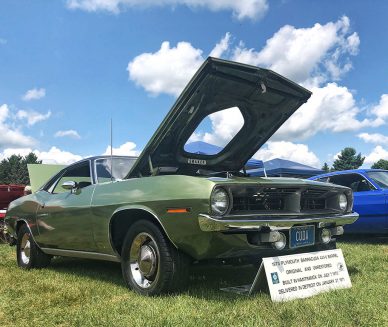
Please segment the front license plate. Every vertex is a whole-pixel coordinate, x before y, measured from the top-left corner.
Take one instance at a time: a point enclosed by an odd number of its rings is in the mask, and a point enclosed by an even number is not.
[[[290,248],[294,248],[307,246],[314,245],[315,241],[315,228],[312,224],[308,226],[302,226],[292,227],[290,231]]]

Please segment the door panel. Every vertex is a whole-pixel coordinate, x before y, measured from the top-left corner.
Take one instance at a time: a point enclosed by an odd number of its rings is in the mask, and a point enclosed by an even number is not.
[[[387,195],[381,190],[372,190],[374,191],[356,192],[354,194],[354,211],[360,215],[359,219],[353,224],[344,226],[347,233],[381,233],[388,232],[388,228],[387,224],[388,220]]]
[[[74,194],[70,191],[56,194],[40,191],[38,196],[40,204],[37,214],[37,224],[39,231],[39,235],[36,240],[43,246],[64,249],[91,251],[96,249],[94,242],[92,230],[92,213],[90,204],[95,185],[93,185],[77,190]]]

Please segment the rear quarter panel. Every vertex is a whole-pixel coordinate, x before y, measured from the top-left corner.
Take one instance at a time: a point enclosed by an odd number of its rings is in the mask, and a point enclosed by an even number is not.
[[[5,221],[7,224],[10,233],[14,236],[16,236],[16,227],[18,221],[24,221],[28,224],[33,235],[38,235],[38,229],[36,223],[36,213],[39,205],[35,195],[31,193],[31,195],[24,196],[11,202],[9,206],[8,210],[6,214]]]

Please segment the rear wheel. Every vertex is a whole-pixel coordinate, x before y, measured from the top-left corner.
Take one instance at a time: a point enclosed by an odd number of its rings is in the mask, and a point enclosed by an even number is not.
[[[46,254],[41,251],[33,239],[33,238],[29,229],[25,224],[20,229],[18,233],[17,242],[17,260],[18,266],[24,269],[39,268],[45,267],[50,264],[51,260],[51,256]]]
[[[157,226],[151,222],[146,220],[140,220],[133,225],[129,230],[125,238],[122,250],[122,269],[124,280],[129,288],[140,294],[149,296],[172,292],[180,290],[187,286],[189,261],[187,256],[177,250],[169,241]]]

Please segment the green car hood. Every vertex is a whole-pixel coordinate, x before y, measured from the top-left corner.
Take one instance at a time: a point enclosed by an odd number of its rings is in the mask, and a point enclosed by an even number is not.
[[[199,169],[204,169],[216,171],[238,171],[299,107],[311,97],[311,92],[278,74],[273,71],[243,64],[209,57],[199,69],[183,91],[161,124],[144,149],[126,178],[150,175],[159,169],[176,169],[180,172],[193,172]],[[218,154],[210,155],[188,153],[184,149],[184,145],[204,118],[213,113],[230,107],[238,107],[244,119],[244,125],[231,141]]]

